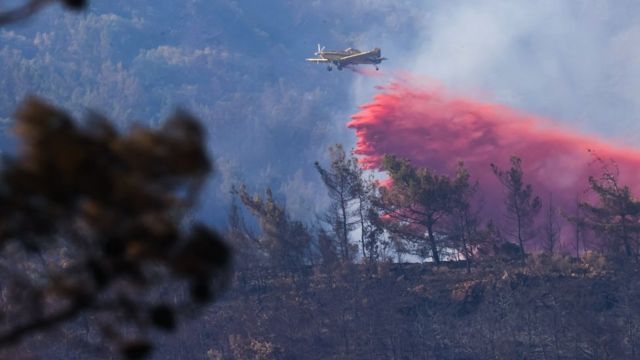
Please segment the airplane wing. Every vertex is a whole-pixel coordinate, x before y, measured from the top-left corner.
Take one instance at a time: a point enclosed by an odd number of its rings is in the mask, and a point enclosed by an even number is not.
[[[317,63],[324,63],[329,62],[329,60],[324,58],[306,58],[305,61]]]
[[[339,61],[345,65],[351,63],[356,63],[359,61],[363,61],[369,58],[372,54],[369,52],[362,52],[364,53],[360,53],[340,58]]]

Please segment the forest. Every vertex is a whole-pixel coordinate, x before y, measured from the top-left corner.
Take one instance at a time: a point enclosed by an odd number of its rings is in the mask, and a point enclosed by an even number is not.
[[[300,46],[282,26],[327,22],[303,6],[276,5],[283,24],[262,24],[261,11],[229,2],[192,2],[176,10],[202,28],[210,21],[195,14],[221,12],[219,24],[188,41],[216,38],[216,45],[192,48],[163,44],[165,37],[177,42],[182,32],[160,26],[171,17],[175,7],[153,3],[147,16],[121,2],[112,13],[74,18],[66,13],[88,9],[87,1],[61,0],[63,17],[42,20],[57,31],[5,30],[3,26],[35,19],[56,1],[34,0],[8,11],[0,10],[0,58],[7,71],[0,80],[0,148],[0,358],[15,359],[407,359],[640,359],[640,205],[628,167],[632,161],[585,149],[591,166],[571,204],[565,203],[573,194],[552,193],[538,186],[541,176],[549,183],[562,182],[564,173],[536,171],[534,181],[528,152],[493,158],[483,166],[498,187],[496,191],[461,158],[452,171],[427,166],[404,153],[385,152],[373,163],[361,150],[340,144],[345,134],[322,121],[332,113],[329,104],[345,96],[346,80],[297,81],[299,70],[290,58],[270,63],[270,73],[261,73],[257,52],[270,59],[295,53],[282,44]],[[395,5],[370,14],[385,27],[413,31],[413,27],[383,13]],[[332,25],[346,33],[368,21],[364,18]],[[229,20],[231,14],[253,17],[259,25]],[[332,2],[323,10],[329,19],[341,8]],[[269,45],[234,43],[244,35]],[[400,14],[409,15],[413,6],[402,3]],[[252,30],[233,37],[234,26]],[[175,99],[184,99],[185,109],[172,107]],[[272,80],[275,70],[292,73]],[[129,124],[131,117],[146,118],[146,122]],[[356,10],[366,9],[367,2],[357,2]],[[284,43],[274,40],[279,31]]]
[[[576,212],[567,213],[540,199],[522,171],[522,159],[512,156],[509,168],[490,167],[504,188],[504,198],[478,202],[480,187],[461,162],[453,175],[439,174],[388,154],[383,161],[385,180],[379,180],[359,165],[358,159],[338,144],[330,149],[330,163],[314,163],[331,202],[326,211],[311,222],[294,221],[268,188],[261,194],[253,194],[244,183],[235,186],[227,224],[218,234],[189,218],[190,199],[198,195],[198,179],[210,170],[197,120],[179,113],[158,130],[138,128],[129,134],[118,134],[104,118],[89,119],[89,128],[77,124],[61,110],[33,98],[18,109],[16,128],[26,147],[3,171],[3,212],[4,266],[22,270],[6,273],[3,332],[0,336],[4,356],[83,358],[111,349],[111,356],[130,358],[299,359],[435,358],[440,359],[635,359],[639,343],[638,293],[640,206],[628,187],[618,182],[616,165],[597,158],[603,169],[602,175],[587,179],[593,200],[578,203]],[[508,216],[496,221],[483,217],[482,206],[502,206]],[[562,225],[572,228],[570,235],[561,232]]]
[[[616,164],[595,158],[602,167],[602,175],[584,180],[589,184],[592,201],[578,203],[576,212],[567,213],[554,206],[552,201],[543,202],[529,183],[517,157],[510,158],[511,167],[504,169],[492,164],[491,168],[504,187],[504,197],[478,205],[479,186],[461,163],[453,175],[438,174],[389,155],[382,162],[388,179],[381,184],[361,169],[356,159],[338,145],[331,149],[331,163],[315,165],[332,201],[316,229],[288,218],[284,207],[276,202],[268,188],[265,195],[252,195],[241,185],[235,192],[241,204],[231,207],[226,238],[236,251],[236,273],[232,289],[207,315],[207,319],[221,328],[204,341],[210,359],[294,359],[298,358],[337,359],[635,359],[638,349],[638,237],[640,230],[640,204],[625,185],[618,183]],[[497,221],[484,218],[481,206],[503,207],[507,216]],[[244,205],[259,222],[259,232],[255,233],[247,225],[238,207]],[[561,234],[562,225],[572,230]]]

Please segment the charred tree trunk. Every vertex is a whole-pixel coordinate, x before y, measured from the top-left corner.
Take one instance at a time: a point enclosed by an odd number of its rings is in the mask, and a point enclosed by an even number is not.
[[[437,246],[437,244],[433,230],[433,223],[430,222],[427,226],[429,244],[430,244],[431,251],[433,259],[436,264],[436,265],[440,265],[441,260],[440,259],[439,252]]]

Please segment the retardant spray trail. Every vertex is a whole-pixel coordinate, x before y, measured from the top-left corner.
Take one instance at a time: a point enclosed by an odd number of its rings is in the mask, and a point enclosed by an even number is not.
[[[478,102],[470,99],[449,96],[442,90],[399,83],[393,83],[380,88],[381,92],[370,103],[363,105],[358,113],[353,115],[349,127],[355,129],[359,140],[355,152],[362,156],[361,162],[371,168],[379,168],[381,156],[391,154],[411,160],[414,165],[427,167],[442,173],[451,173],[459,161],[463,161],[474,177],[479,180],[485,204],[485,214],[498,220],[503,217],[504,190],[491,170],[490,164],[495,163],[504,169],[508,167],[510,157],[514,155],[522,158],[526,181],[532,184],[536,192],[544,201],[553,193],[554,202],[566,210],[575,209],[576,198],[585,192],[588,176],[601,174],[602,167],[594,162],[594,156],[587,150],[592,150],[602,159],[614,159],[620,170],[620,181],[638,192],[640,181],[640,150],[613,146],[601,140],[558,127],[550,120],[522,113],[504,106]]]
[[[347,66],[346,68],[356,73],[369,77],[385,77],[386,75],[385,71],[376,70],[372,68],[366,67],[362,67],[355,65],[351,66]]]

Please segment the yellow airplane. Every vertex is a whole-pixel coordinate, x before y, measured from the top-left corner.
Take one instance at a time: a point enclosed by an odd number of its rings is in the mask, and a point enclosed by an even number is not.
[[[317,51],[315,54],[317,58],[307,58],[305,61],[317,63],[328,63],[327,70],[332,71],[332,64],[335,65],[338,70],[342,70],[346,65],[370,64],[374,65],[376,70],[379,70],[378,65],[387,58],[381,57],[381,51],[378,47],[370,51],[363,52],[352,48],[348,48],[343,51],[325,51],[325,48],[318,45]]]

